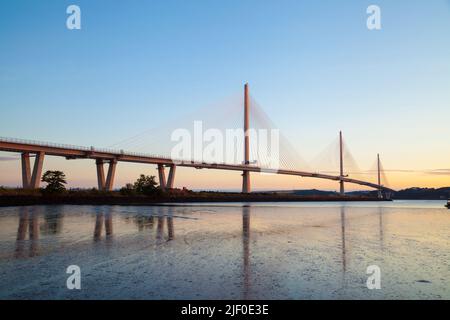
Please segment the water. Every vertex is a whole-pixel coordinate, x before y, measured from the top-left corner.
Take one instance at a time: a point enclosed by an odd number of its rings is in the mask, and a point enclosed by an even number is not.
[[[290,203],[214,204],[167,206],[44,206],[0,208],[0,299],[43,299],[450,299],[450,210],[446,209],[443,201],[397,201],[382,203]],[[66,286],[67,275],[66,270],[69,265],[78,265],[81,270],[81,290],[68,290]],[[378,265],[381,271],[381,290],[369,290],[366,285],[367,277],[366,270],[369,265]]]

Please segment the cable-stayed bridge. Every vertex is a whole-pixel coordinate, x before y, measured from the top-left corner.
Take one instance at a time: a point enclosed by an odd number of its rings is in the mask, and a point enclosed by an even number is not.
[[[161,140],[168,137],[173,130],[166,132],[160,129],[156,130],[150,130],[115,144],[108,148],[83,147],[70,145],[9,138],[0,138],[0,151],[21,153],[22,177],[23,188],[39,188],[42,172],[43,162],[46,155],[64,157],[68,159],[92,159],[96,161],[98,190],[110,191],[113,189],[116,167],[118,162],[131,162],[157,165],[160,186],[163,190],[173,188],[177,167],[189,167],[197,169],[208,169],[242,171],[242,193],[251,193],[251,174],[260,172],[330,180],[339,182],[340,192],[343,196],[345,192],[345,183],[349,183],[369,187],[378,190],[378,195],[381,199],[384,193],[394,192],[387,185],[387,180],[378,154],[374,169],[364,173],[371,175],[371,178],[358,178],[364,172],[359,170],[340,132],[338,140],[319,157],[319,162],[325,158],[332,158],[333,167],[329,171],[321,168],[311,169],[296,152],[287,139],[282,136],[278,137],[276,148],[271,145],[263,145],[264,151],[252,144],[251,131],[259,129],[272,130],[274,125],[255,100],[250,97],[248,86],[246,83],[243,99],[232,107],[228,105],[222,115],[217,108],[208,111],[212,112],[213,124],[209,124],[209,128],[216,128],[216,134],[222,126],[240,128],[243,133],[241,139],[234,140],[233,148],[242,151],[230,161],[220,160],[194,155],[175,157],[171,154],[163,153],[155,154],[147,152],[156,149],[155,142],[160,146],[169,146]],[[243,110],[244,117],[230,125],[226,121],[227,117],[240,114]],[[278,165],[273,166],[273,157],[275,153]],[[34,165],[31,167],[30,157],[35,157]],[[205,118],[207,113],[203,111],[199,118]],[[108,164],[108,169],[105,176],[104,164]],[[127,151],[133,146],[138,151]],[[166,178],[166,168],[170,169]],[[156,136],[150,137],[155,132]]]

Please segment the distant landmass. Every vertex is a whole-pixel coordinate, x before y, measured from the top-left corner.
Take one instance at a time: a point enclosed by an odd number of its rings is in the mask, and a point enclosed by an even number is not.
[[[391,194],[392,199],[405,199],[411,200],[415,199],[420,200],[439,200],[450,199],[450,187],[434,188],[425,188],[413,187],[401,190],[400,190]],[[279,191],[270,191],[272,192],[283,193],[287,193],[304,196],[334,196],[339,194],[335,191],[328,191],[313,189],[303,190]],[[372,191],[357,191],[347,192],[346,195],[355,196],[362,196],[377,197],[377,190]]]
[[[431,200],[450,199],[450,187],[436,188],[438,189],[432,188],[421,188],[415,187],[401,190],[396,192],[393,197],[397,199],[416,199]]]

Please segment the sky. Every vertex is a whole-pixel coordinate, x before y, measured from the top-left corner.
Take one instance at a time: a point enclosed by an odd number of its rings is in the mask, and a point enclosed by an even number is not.
[[[17,0],[0,2],[0,136],[56,142],[85,146],[107,147],[149,129],[182,119],[188,114],[242,92],[243,84],[248,81],[252,95],[301,155],[308,160],[314,159],[342,130],[354,157],[361,168],[370,168],[379,152],[392,188],[450,186],[450,150],[448,146],[450,110],[450,2],[446,0],[422,1],[315,1],[283,0],[279,1],[235,0],[208,1],[204,0],[126,1],[31,1]],[[186,169],[177,170],[175,186],[197,189],[240,189],[240,173]],[[95,166],[93,160],[71,160],[47,157],[43,169],[59,169],[65,171],[70,187],[96,186]],[[292,177],[253,175],[253,189],[306,189],[315,187],[337,189],[337,183]],[[21,184],[19,161],[14,154],[0,153],[0,185],[16,186]],[[115,188],[135,179],[141,173],[156,174],[154,166],[119,163]],[[74,4],[81,8],[81,30],[70,30],[66,27],[67,7]],[[373,3],[381,8],[381,30],[368,30],[366,8]]]

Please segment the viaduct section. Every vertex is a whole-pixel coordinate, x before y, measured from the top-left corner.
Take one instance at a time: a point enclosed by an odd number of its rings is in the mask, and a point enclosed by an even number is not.
[[[0,151],[21,153],[22,185],[24,189],[34,189],[39,188],[45,156],[59,156],[68,159],[91,159],[95,160],[97,172],[98,190],[109,191],[113,189],[116,167],[118,162],[126,162],[152,164],[157,166],[160,187],[164,190],[173,188],[176,170],[176,166],[185,167],[238,171],[242,171],[242,193],[251,193],[250,172],[262,172],[264,168],[252,165],[249,158],[250,152],[250,113],[251,109],[248,84],[244,86],[244,162],[240,165],[220,163],[210,163],[178,160],[145,154],[87,147],[32,141],[10,138],[0,138]],[[277,174],[324,179],[338,181],[340,186],[340,194],[345,195],[344,183],[351,183],[366,186],[378,190],[378,196],[382,199],[383,191],[390,192],[394,191],[381,185],[379,154],[377,158],[378,168],[378,184],[350,178],[344,174],[344,165],[342,131],[339,136],[340,155],[340,171],[338,176],[301,171],[287,170],[276,170]],[[30,158],[35,158],[32,168]],[[166,179],[166,167],[169,171]],[[105,165],[107,165],[107,170],[105,173]]]

